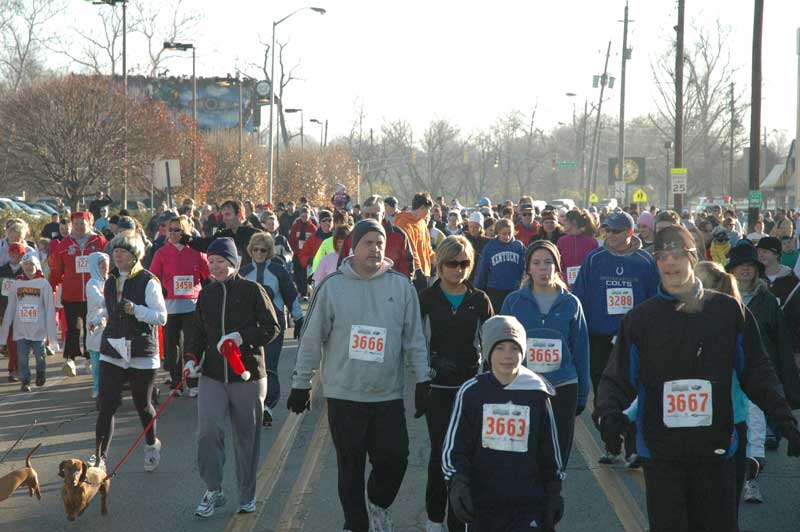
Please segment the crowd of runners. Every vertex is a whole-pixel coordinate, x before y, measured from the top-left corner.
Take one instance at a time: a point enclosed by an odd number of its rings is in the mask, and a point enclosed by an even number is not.
[[[227,420],[235,449],[238,513],[254,513],[261,433],[279,407],[301,415],[311,406],[312,379],[318,372],[338,467],[338,490],[346,532],[394,531],[390,509],[405,476],[410,451],[404,401],[408,366],[414,386],[414,418],[424,417],[431,443],[425,495],[426,531],[552,531],[573,502],[562,497],[576,417],[588,411],[606,447],[600,462],[644,469],[650,532],[738,531],[739,501],[764,502],[758,483],[768,454],[785,440],[789,456],[800,456],[800,433],[791,409],[800,408],[800,312],[799,213],[779,209],[756,220],[750,229],[734,207],[702,211],[535,207],[531,195],[497,204],[484,197],[473,208],[422,192],[407,200],[372,195],[358,205],[341,184],[325,205],[312,205],[304,198],[273,205],[234,200],[198,206],[189,198],[173,211],[164,204],[144,225],[124,210],[110,216],[110,200],[100,195],[83,210],[58,214],[35,236],[22,219],[8,219],[0,246],[0,345],[5,346],[9,377],[26,393],[46,384],[46,356],[60,353],[67,378],[90,366],[97,408],[95,464],[103,468],[111,456],[115,413],[128,389],[145,433],[144,471],[158,469],[162,446],[154,419],[160,378],[177,394],[197,399],[196,459],[205,491],[194,513],[204,519],[227,503],[222,484]],[[279,382],[278,367],[287,328],[300,343],[291,382]]]

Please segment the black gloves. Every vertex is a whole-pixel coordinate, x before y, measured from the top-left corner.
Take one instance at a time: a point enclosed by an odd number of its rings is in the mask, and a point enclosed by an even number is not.
[[[305,319],[302,318],[295,320],[293,332],[293,339],[298,340],[300,339],[302,327],[303,327],[304,320]]]
[[[627,417],[622,412],[616,411],[608,414],[600,418],[600,427],[601,437],[605,444],[608,452],[614,454],[620,454],[622,446],[622,435],[629,421]]]
[[[575,416],[578,417],[580,416],[585,409],[585,405],[577,405]]]
[[[545,484],[545,502],[542,526],[542,531],[553,531],[556,524],[562,519],[564,512],[564,501],[561,495],[561,481],[554,481]]]
[[[788,445],[787,455],[791,457],[800,457],[800,432],[794,424],[789,423],[778,427],[777,431],[780,436],[787,439]]]
[[[426,414],[430,393],[430,381],[416,383],[415,394],[415,412],[414,417],[419,418]]]
[[[436,372],[436,376],[441,377],[449,377],[456,376],[464,372],[464,369],[459,367],[454,361],[447,357],[438,355],[431,353],[431,360],[430,364],[432,369]]]
[[[460,473],[453,476],[448,487],[450,507],[457,518],[464,523],[471,523],[475,518],[470,486],[470,480],[465,474]]]
[[[179,243],[185,246],[190,244],[192,240],[192,236],[185,233],[181,235]]]
[[[287,409],[297,414],[301,414],[306,410],[310,410],[311,390],[309,389],[304,389],[292,388],[287,403]]]

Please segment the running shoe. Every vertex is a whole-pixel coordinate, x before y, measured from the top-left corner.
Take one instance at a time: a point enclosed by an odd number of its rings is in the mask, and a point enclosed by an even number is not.
[[[367,505],[368,515],[372,532],[394,532],[394,525],[388,510],[372,503],[367,496]]]
[[[196,387],[191,387],[187,389],[189,390],[184,392],[187,397],[192,398],[197,398],[198,394],[198,388]]]
[[[40,387],[44,385],[46,381],[46,376],[44,372],[39,373],[38,371],[37,373],[35,382],[36,386]]]
[[[100,457],[99,462],[96,455],[92,454],[89,458],[87,462],[90,467],[98,467],[106,471],[106,462],[105,457]]]
[[[67,359],[62,367],[64,374],[69,377],[75,377],[77,374],[77,370],[75,362],[71,359]]]
[[[777,450],[779,447],[780,441],[775,435],[769,434],[765,436],[764,447],[769,450]]]
[[[242,503],[239,507],[237,513],[254,513],[256,510],[256,500],[254,497],[252,500],[246,503]]]
[[[758,482],[754,479],[752,480],[747,480],[744,485],[743,494],[745,502],[756,504],[763,503],[763,499]]]
[[[29,383],[23,383],[21,386],[21,391],[24,392],[31,392],[32,390],[32,389]]]
[[[608,465],[616,463],[619,459],[619,455],[607,452],[598,459],[598,463]]]
[[[9,372],[8,381],[11,382],[19,382],[19,378],[17,376],[14,372]]]
[[[262,420],[262,426],[265,427],[271,427],[273,423],[273,416],[270,408],[265,406],[264,409]]]
[[[631,469],[637,469],[642,466],[643,460],[641,456],[636,453],[633,453],[627,457],[626,462],[626,466]]]
[[[148,472],[152,472],[156,470],[160,462],[160,457],[161,443],[158,437],[153,445],[145,445],[144,471]]]
[[[215,508],[223,506],[226,502],[225,496],[221,487],[219,490],[213,491],[206,491],[195,510],[195,515],[201,517],[206,518],[211,517],[214,513]]]

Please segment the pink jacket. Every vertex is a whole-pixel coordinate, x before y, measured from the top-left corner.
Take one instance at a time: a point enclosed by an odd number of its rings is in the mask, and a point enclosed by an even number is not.
[[[180,251],[173,243],[167,242],[155,254],[149,269],[160,281],[167,293],[166,299],[198,299],[201,288],[200,280],[209,278],[209,269],[206,254],[185,246]]]
[[[598,242],[595,238],[584,235],[572,236],[574,235],[564,235],[558,241],[557,246],[561,255],[563,276],[571,288],[574,282],[580,267],[584,259],[590,252],[598,247]]]

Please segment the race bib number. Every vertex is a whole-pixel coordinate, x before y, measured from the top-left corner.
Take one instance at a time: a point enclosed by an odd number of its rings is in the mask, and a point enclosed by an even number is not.
[[[173,276],[173,291],[174,295],[179,296],[186,296],[193,295],[194,291],[194,275],[187,275],[185,276]]]
[[[681,380],[671,381],[664,383],[663,398],[663,423],[670,428],[678,428],[711,426],[713,417],[712,404],[712,389],[710,381],[698,379]]]
[[[483,404],[482,447],[496,450],[523,453],[528,451],[528,442],[530,418],[530,407],[507,403],[509,404]]]
[[[25,323],[36,323],[38,320],[38,307],[33,304],[23,304],[18,307],[18,315],[20,322]]]
[[[364,361],[382,363],[384,362],[384,357],[387,329],[383,328],[363,325],[353,325],[351,329],[349,353],[349,358]]]
[[[13,284],[13,279],[7,278],[2,280],[2,295],[8,297],[11,293],[12,288]]]
[[[560,369],[562,358],[562,341],[559,339],[542,339],[532,338],[527,340],[528,364],[529,369],[539,373],[545,373],[554,371]]]
[[[624,315],[633,308],[633,289],[628,287],[626,288],[609,288],[606,290],[607,294],[607,311],[609,315]]]
[[[75,256],[75,269],[76,273],[84,274],[86,273],[90,273],[89,266],[89,257],[84,255],[85,256]]]
[[[567,268],[567,280],[569,285],[574,285],[580,270],[580,266],[573,266]]]

